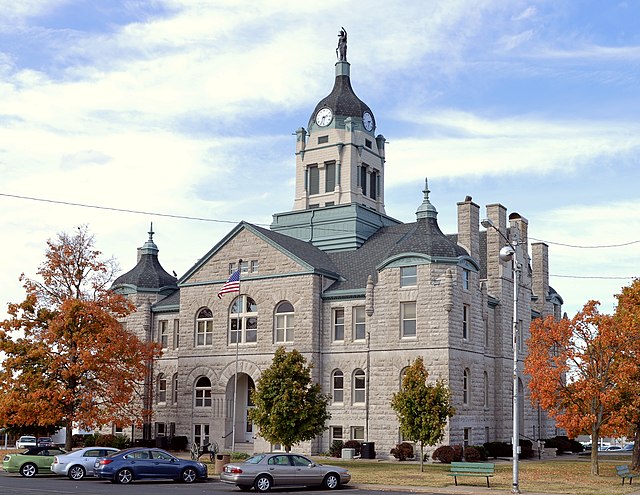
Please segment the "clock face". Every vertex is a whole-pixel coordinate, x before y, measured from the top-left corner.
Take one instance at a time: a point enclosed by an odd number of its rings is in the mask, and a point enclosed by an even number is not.
[[[317,124],[322,127],[327,126],[331,123],[333,116],[332,110],[326,107],[321,109],[317,112],[315,120]]]
[[[365,112],[363,115],[362,119],[364,128],[368,131],[371,131],[373,127],[373,120],[372,116],[369,112]]]

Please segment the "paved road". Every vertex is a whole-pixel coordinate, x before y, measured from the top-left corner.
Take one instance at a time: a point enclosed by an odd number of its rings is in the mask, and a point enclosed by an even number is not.
[[[215,495],[239,495],[243,493],[234,486],[222,483],[216,479],[190,484],[179,483],[171,481],[137,481],[129,485],[117,485],[108,481],[89,478],[77,482],[61,476],[47,475],[41,475],[28,479],[16,474],[8,474],[0,471],[0,495],[64,495],[68,494],[89,495],[192,495],[200,494]],[[374,489],[346,486],[337,491],[342,495],[407,495],[407,491],[387,488],[383,491]],[[292,495],[327,495],[332,492],[325,490],[305,488],[273,490],[273,494]],[[429,491],[421,490],[421,495],[431,495]],[[248,493],[256,495],[253,491]]]

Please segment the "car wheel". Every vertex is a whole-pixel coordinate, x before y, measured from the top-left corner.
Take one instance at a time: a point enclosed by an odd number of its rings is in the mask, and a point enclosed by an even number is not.
[[[27,463],[23,465],[22,465],[20,469],[20,474],[24,477],[34,477],[37,473],[37,467],[35,464],[31,463]]]
[[[323,481],[323,486],[328,489],[335,489],[339,488],[340,484],[340,479],[338,475],[334,473],[330,473],[325,476],[325,477]]]
[[[250,491],[252,487],[253,486],[247,485],[238,485],[238,488],[242,491]]]
[[[116,475],[117,482],[121,484],[127,484],[133,481],[133,474],[131,470],[129,469],[121,469]]]
[[[197,475],[196,471],[192,468],[186,468],[182,471],[180,480],[186,483],[192,483],[197,480]]]
[[[72,480],[76,480],[76,481],[80,480],[84,478],[86,474],[85,470],[82,466],[78,465],[73,465],[75,466],[70,467],[68,471],[68,477]]]
[[[264,474],[259,476],[255,479],[254,486],[257,492],[267,492],[271,489],[272,485],[272,480],[270,476]]]

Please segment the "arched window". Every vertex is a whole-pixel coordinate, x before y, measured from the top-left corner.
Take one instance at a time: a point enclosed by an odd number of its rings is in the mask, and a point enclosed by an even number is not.
[[[209,407],[212,405],[211,384],[209,378],[205,377],[201,377],[196,381],[195,390],[195,407]]]
[[[362,369],[357,369],[353,375],[353,396],[352,394],[354,404],[358,403],[365,404],[365,388],[366,380],[365,373]]]
[[[213,315],[210,309],[205,307],[198,312],[196,322],[196,331],[195,342],[196,346],[212,345],[213,337]]]
[[[257,340],[257,318],[258,320],[257,305],[253,299],[245,295],[241,295],[235,299],[230,308],[229,321],[229,344],[242,343],[255,343]]]
[[[340,370],[334,370],[332,378],[332,391],[333,403],[343,403],[344,397],[344,373]]]
[[[177,405],[178,401],[178,375],[179,374],[175,373],[172,378],[172,403]]]
[[[167,386],[167,382],[166,378],[164,374],[159,374],[157,378],[157,403],[166,403]]]
[[[294,309],[290,302],[284,301],[277,305],[275,313],[275,342],[277,343],[294,342]]]
[[[464,370],[463,375],[463,404],[469,404],[470,400],[470,373],[468,368]]]

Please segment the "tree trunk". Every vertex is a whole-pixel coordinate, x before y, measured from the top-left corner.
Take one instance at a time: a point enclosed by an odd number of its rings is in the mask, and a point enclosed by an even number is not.
[[[422,442],[420,444],[420,462],[421,472],[424,472],[424,461],[423,463],[424,456],[423,449],[424,451],[424,446]]]
[[[635,427],[634,436],[634,445],[632,457],[632,470],[636,470],[640,469],[640,423],[636,423]]]
[[[595,425],[592,426],[591,443],[591,475],[598,476],[599,474],[598,453],[599,433],[599,429]]]
[[[71,421],[68,421],[65,426],[65,450],[71,453],[73,446],[72,442],[73,430],[71,422]]]

